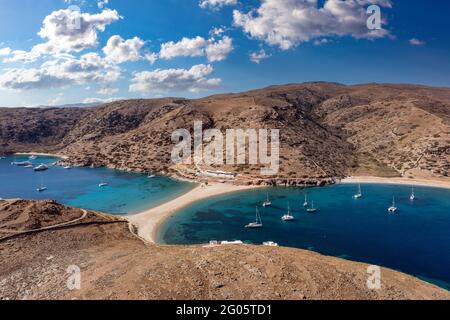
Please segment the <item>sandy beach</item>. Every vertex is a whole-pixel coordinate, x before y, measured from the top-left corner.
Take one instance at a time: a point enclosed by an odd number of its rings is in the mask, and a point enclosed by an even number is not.
[[[196,202],[212,197],[229,193],[241,191],[258,188],[257,186],[237,186],[229,184],[224,184],[216,183],[205,187],[199,186],[187,193],[155,208],[150,209],[138,214],[122,217],[129,221],[138,228],[138,235],[147,241],[153,243],[157,243],[157,236],[158,228],[165,220],[178,211],[187,206]]]
[[[55,157],[60,158],[64,160],[68,159],[68,157],[66,156],[54,154],[44,153],[37,153],[32,152],[28,153],[15,153],[16,156],[33,156],[50,157]]]
[[[381,184],[409,185],[431,187],[443,188],[450,189],[450,180],[443,180],[421,179],[397,178],[385,178],[370,176],[357,176],[353,177],[349,177],[344,179],[339,183],[361,183],[368,184],[366,183]]]

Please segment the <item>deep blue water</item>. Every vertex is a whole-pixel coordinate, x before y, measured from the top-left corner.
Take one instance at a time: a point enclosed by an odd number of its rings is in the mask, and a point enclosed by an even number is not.
[[[339,185],[322,188],[307,189],[310,200],[314,200],[319,210],[316,214],[306,213],[303,207],[304,190],[300,188],[287,189],[279,188],[249,191],[231,194],[209,199],[186,208],[166,223],[160,230],[159,240],[169,244],[195,244],[206,243],[212,240],[240,240],[257,244],[267,241],[275,241],[281,245],[311,250],[324,254],[387,267],[408,273],[450,289],[450,190],[434,188],[416,187],[417,200],[413,202],[409,201],[410,187],[391,185],[363,185],[364,198],[359,200],[351,199],[357,191],[357,185]],[[269,190],[274,207],[260,210],[264,225],[263,229],[245,229],[244,225],[255,220],[255,205],[261,205]],[[297,220],[293,222],[283,222],[280,217],[287,211],[288,201]],[[389,215],[386,210],[391,204],[393,195],[397,197],[398,215]]]
[[[53,166],[46,172],[35,172],[31,169],[11,165],[11,161],[25,161],[29,158],[16,156],[0,160],[0,198],[47,199],[51,199],[67,205],[115,214],[124,214],[135,213],[158,205],[176,197],[190,190],[194,185],[190,183],[182,182],[165,177],[159,176],[150,179],[145,175],[128,173],[102,168],[74,168],[67,170],[61,167]],[[58,159],[46,157],[40,157],[32,162],[37,165],[43,163],[49,164],[54,162]],[[35,190],[43,184],[49,190],[39,193]],[[109,183],[107,187],[103,188],[98,187],[101,182]]]

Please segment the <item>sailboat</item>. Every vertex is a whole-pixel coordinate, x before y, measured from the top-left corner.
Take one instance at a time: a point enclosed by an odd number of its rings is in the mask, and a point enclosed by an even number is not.
[[[43,178],[41,175],[41,182],[40,187],[39,187],[35,190],[38,190],[36,191],[40,193],[46,191],[47,189],[48,188],[44,186],[43,182]]]
[[[358,199],[362,198],[363,194],[362,196],[361,184],[359,184],[358,191],[358,193],[353,196],[354,199]]]
[[[248,224],[248,225],[244,226],[247,228],[262,228],[263,226],[261,218],[259,212],[258,207],[256,207],[256,221]]]
[[[99,184],[99,187],[102,188],[108,186],[108,183],[104,182],[103,182]]]
[[[311,207],[307,209],[307,212],[310,213],[314,213],[318,211],[318,209],[314,207],[314,201],[312,201],[312,203]]]
[[[410,200],[412,201],[416,200],[416,194],[415,196],[414,186],[412,186],[411,194],[410,196]]]
[[[38,172],[41,171],[45,171],[49,169],[49,167],[48,166],[44,164],[40,164],[40,165],[34,168],[34,171]]]
[[[395,198],[394,196],[393,199],[392,206],[388,208],[388,212],[392,214],[397,212],[398,208],[396,207]]]
[[[307,194],[305,191],[305,200],[303,205],[304,207],[308,207],[309,203],[308,202]]]
[[[267,193],[267,200],[261,205],[264,207],[268,207],[272,205],[272,204],[269,198],[269,193]]]
[[[282,216],[282,220],[287,222],[295,220],[295,218],[291,213],[290,209],[290,205],[288,205],[288,213]]]

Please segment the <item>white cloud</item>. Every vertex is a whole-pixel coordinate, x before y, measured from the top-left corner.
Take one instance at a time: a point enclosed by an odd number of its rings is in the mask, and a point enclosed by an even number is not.
[[[12,50],[8,47],[0,49],[0,56],[7,56],[11,54]]]
[[[224,38],[216,42],[209,42],[205,50],[206,54],[207,57],[209,62],[213,62],[222,61],[226,59],[230,53],[233,49],[234,49],[232,41],[233,42],[231,38],[227,36],[224,37]]]
[[[204,49],[207,43],[207,41],[202,37],[198,36],[192,39],[184,37],[181,41],[177,42],[176,43],[172,41],[165,43],[161,45],[160,56],[163,59],[169,59],[182,56],[187,56],[191,57],[202,56],[204,55]]]
[[[70,9],[66,9],[53,12],[44,19],[42,27],[38,34],[42,39],[46,39],[48,42],[36,44],[30,51],[16,50],[10,52],[11,56],[2,62],[16,62],[29,63],[34,62],[43,55],[53,55],[63,53],[79,52],[86,49],[98,47],[98,33],[104,31],[106,26],[120,19],[119,13],[115,10],[105,9],[101,13],[95,14],[83,13],[79,11]]]
[[[319,46],[329,44],[331,41],[332,43],[332,41],[326,38],[321,38],[323,39],[318,39],[314,41],[314,45]]]
[[[109,0],[99,0],[97,4],[99,9],[101,9],[105,8],[106,4],[107,6],[109,2]]]
[[[195,57],[206,56],[209,62],[223,61],[234,48],[232,43],[233,41],[230,37],[226,36],[216,42],[213,38],[207,40],[202,37],[198,36],[194,38],[188,38],[184,37],[180,42],[168,42],[161,45],[161,49],[159,55],[161,59],[171,59],[177,57]]]
[[[323,7],[318,8],[318,0],[261,0],[261,4],[258,9],[245,13],[234,9],[233,16],[234,24],[244,30],[250,37],[267,42],[267,44],[277,46],[284,50],[290,49],[301,43],[328,36],[351,36],[357,38],[375,39],[387,36],[389,32],[384,29],[370,31],[367,27],[367,21],[366,6],[370,4],[377,4],[383,7],[391,7],[391,0],[326,0]]]
[[[413,38],[409,40],[409,43],[414,46],[420,46],[425,45],[425,42],[416,38]]]
[[[208,76],[212,74],[214,70],[212,66],[200,64],[201,65],[196,65],[189,69],[159,69],[152,71],[145,71],[136,73],[133,78],[129,89],[132,92],[139,92],[143,93],[156,92],[163,92],[170,91],[174,92],[189,91],[194,92],[216,88],[220,85],[222,79],[214,78],[208,78]]]
[[[271,57],[271,55],[266,53],[264,49],[262,49],[258,52],[251,52],[249,55],[251,61],[257,64],[258,64],[263,60]]]
[[[88,98],[84,99],[82,103],[87,104],[105,103],[108,103],[116,101],[125,100],[126,100],[126,98],[118,97],[114,97],[105,99],[101,98]]]
[[[4,63],[17,62],[26,63],[30,63],[35,61],[40,57],[40,53],[39,53],[35,51],[14,50],[12,52],[11,50],[9,57],[5,58],[3,61]]]
[[[238,1],[236,0],[200,0],[199,5],[202,9],[208,9],[206,8],[215,9],[220,8],[224,6],[227,6],[236,5]]]
[[[116,88],[106,87],[104,87],[100,89],[97,93],[103,95],[112,95],[118,92],[120,90]]]
[[[42,27],[38,35],[44,39],[48,39],[46,43],[36,45],[32,50],[41,53],[75,52],[79,52],[85,49],[97,47],[98,43],[98,32],[103,32],[108,25],[120,19],[119,13],[115,10],[106,9],[98,14],[83,13],[75,10],[66,9],[53,12],[44,19]]]
[[[56,96],[48,101],[48,105],[53,106],[57,106],[55,105],[61,104],[64,94],[62,93],[58,93]]]
[[[6,89],[19,90],[44,89],[63,87],[68,85],[83,84],[91,82],[102,83],[106,83],[116,81],[120,75],[120,69],[116,66],[108,62],[95,53],[89,53],[82,56],[78,59],[70,55],[61,55],[54,59],[46,62],[39,68],[18,68],[6,69],[0,76],[0,88]]]
[[[144,56],[145,59],[149,62],[151,63],[149,64],[154,64],[156,62],[158,58],[158,54],[154,53],[146,53]]]
[[[120,64],[129,61],[136,61],[141,59],[141,50],[145,42],[137,36],[132,39],[124,40],[121,36],[115,35],[110,37],[106,45],[103,49],[105,56],[106,60],[116,63]]]

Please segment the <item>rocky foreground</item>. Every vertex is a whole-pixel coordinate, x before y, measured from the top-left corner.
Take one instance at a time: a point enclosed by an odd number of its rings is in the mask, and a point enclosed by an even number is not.
[[[450,293],[435,286],[398,272],[382,268],[382,289],[370,291],[367,287],[367,265],[334,258],[296,249],[255,246],[212,247],[192,246],[159,246],[146,244],[132,233],[127,222],[104,214],[65,207],[50,201],[35,201],[9,200],[0,202],[0,299],[317,299],[450,299]],[[77,267],[80,271],[79,290],[75,279]]]

